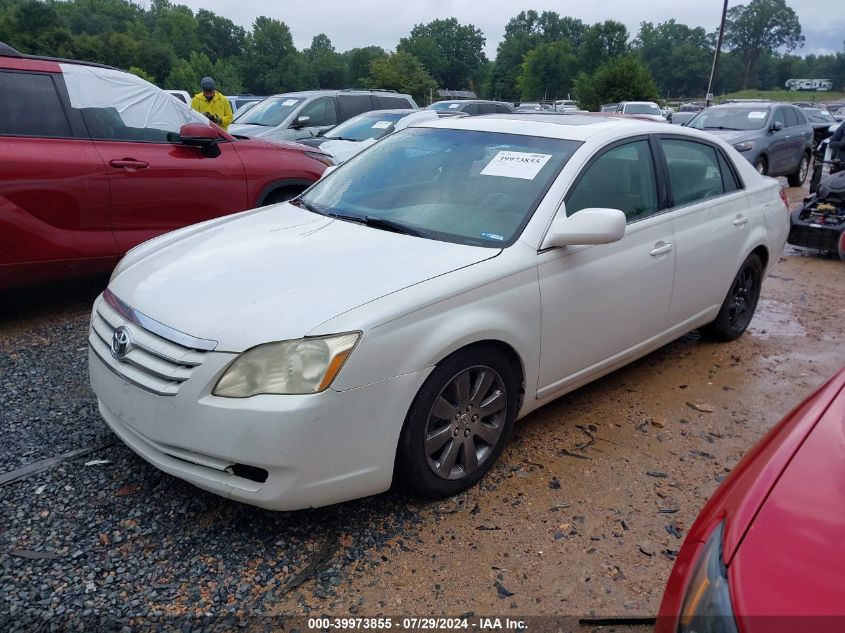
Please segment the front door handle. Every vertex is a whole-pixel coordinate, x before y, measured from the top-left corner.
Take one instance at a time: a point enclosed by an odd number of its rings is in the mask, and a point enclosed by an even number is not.
[[[733,222],[734,226],[741,226],[747,223],[748,221],[748,217],[744,215],[740,214],[739,214]]]
[[[649,251],[651,256],[657,256],[665,254],[669,252],[673,249],[673,243],[668,243],[658,242],[653,250]]]
[[[128,171],[134,171],[147,168],[150,163],[130,158],[125,158],[123,159],[114,159],[109,162],[110,166],[117,168],[122,168]]]

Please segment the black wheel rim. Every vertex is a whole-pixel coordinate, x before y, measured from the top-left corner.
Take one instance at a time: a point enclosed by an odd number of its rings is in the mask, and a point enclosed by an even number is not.
[[[444,387],[435,399],[428,415],[424,437],[424,449],[428,466],[435,475],[445,480],[458,480],[469,476],[475,472],[489,459],[499,442],[505,425],[508,407],[508,396],[504,381],[498,372],[488,366],[475,366],[466,369],[455,375]]]
[[[738,274],[731,289],[728,313],[728,322],[735,331],[745,329],[752,318],[756,302],[757,282],[754,268],[746,265]]]

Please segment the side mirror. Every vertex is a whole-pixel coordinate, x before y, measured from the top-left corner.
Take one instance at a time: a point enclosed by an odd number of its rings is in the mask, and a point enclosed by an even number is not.
[[[211,157],[216,157],[220,155],[220,150],[218,146],[218,133],[212,126],[199,123],[192,123],[181,126],[179,134],[179,140],[181,144],[201,148],[206,156]]]
[[[785,127],[783,122],[779,121],[775,121],[772,125],[771,128],[773,132],[777,132],[781,130]]]
[[[310,122],[310,116],[298,116],[290,126],[293,129],[299,129],[307,126]]]
[[[605,208],[589,208],[581,210],[568,217],[565,215],[563,206],[561,206],[549,229],[541,245],[541,249],[545,249],[569,245],[586,245],[612,243],[621,239],[625,235],[626,227],[626,216],[621,210]]]

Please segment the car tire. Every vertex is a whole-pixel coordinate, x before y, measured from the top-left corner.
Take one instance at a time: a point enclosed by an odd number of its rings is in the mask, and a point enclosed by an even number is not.
[[[731,341],[737,339],[745,332],[753,317],[759,298],[761,286],[763,269],[761,261],[758,255],[752,253],[746,258],[731,284],[730,288],[716,317],[711,323],[701,328],[701,333],[712,340],[725,341]]]
[[[456,494],[470,487],[483,477],[499,457],[511,432],[518,408],[519,379],[509,359],[498,350],[488,347],[475,347],[456,352],[437,366],[420,389],[407,415],[397,449],[396,474],[411,492],[427,498],[441,498]]]
[[[838,253],[840,260],[845,261],[845,229],[840,233],[838,241]]]
[[[754,168],[762,175],[768,175],[768,165],[767,160],[765,156],[759,156],[753,164]]]
[[[282,188],[284,189],[279,189],[272,192],[267,196],[261,206],[265,206],[290,200],[300,194],[303,190],[299,188]]]
[[[788,183],[790,187],[801,187],[806,180],[810,165],[810,155],[805,152],[802,157],[797,170],[793,173],[787,176]]]

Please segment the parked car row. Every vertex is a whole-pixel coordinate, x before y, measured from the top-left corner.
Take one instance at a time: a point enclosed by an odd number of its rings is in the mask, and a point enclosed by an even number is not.
[[[275,145],[234,137],[149,83],[129,73],[99,65],[23,55],[7,46],[0,44],[0,91],[3,95],[3,115],[0,119],[0,223],[0,289],[50,279],[112,269],[119,258],[134,246],[163,233],[212,218],[291,198],[317,180],[333,159],[319,150],[290,144]]]

